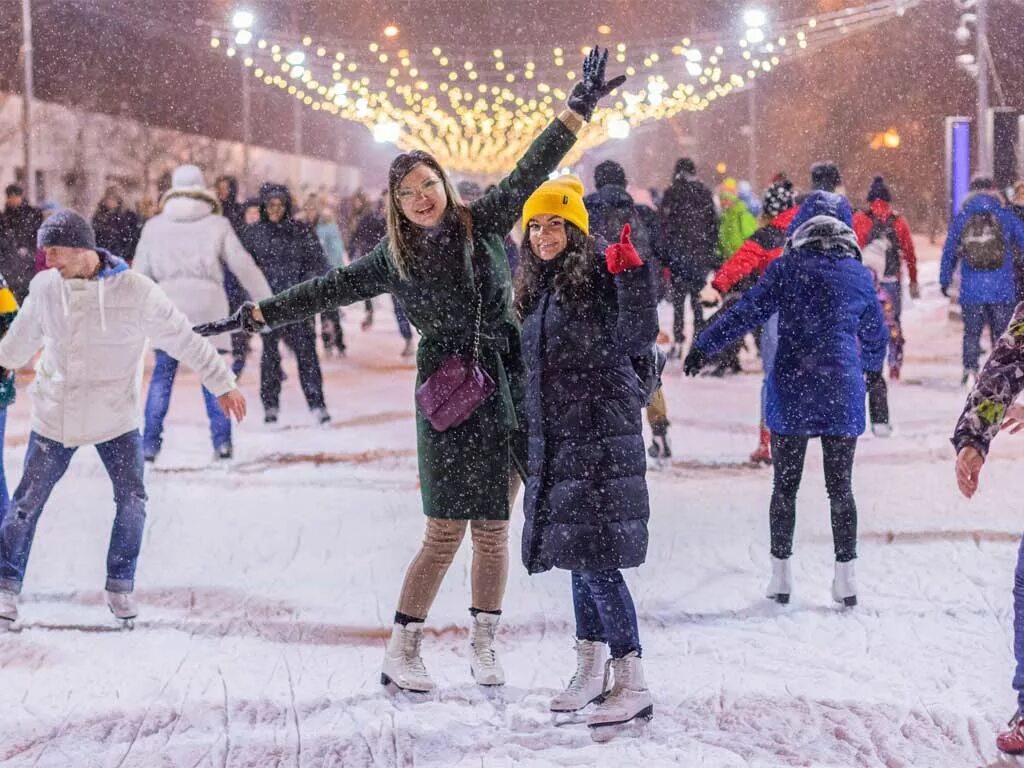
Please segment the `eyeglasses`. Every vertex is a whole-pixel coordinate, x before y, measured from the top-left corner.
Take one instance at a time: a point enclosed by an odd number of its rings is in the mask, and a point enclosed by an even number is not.
[[[429,197],[435,189],[435,188],[442,183],[440,179],[427,179],[420,185],[418,189],[400,188],[395,193],[396,198],[401,201],[407,202],[419,196]]]

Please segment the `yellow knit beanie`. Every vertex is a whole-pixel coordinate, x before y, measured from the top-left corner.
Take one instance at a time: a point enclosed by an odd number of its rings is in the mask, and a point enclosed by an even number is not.
[[[528,198],[523,209],[523,219],[524,227],[528,226],[530,220],[537,215],[546,215],[559,216],[578,227],[585,234],[589,234],[589,216],[583,201],[583,184],[577,176],[567,175],[544,183]]]

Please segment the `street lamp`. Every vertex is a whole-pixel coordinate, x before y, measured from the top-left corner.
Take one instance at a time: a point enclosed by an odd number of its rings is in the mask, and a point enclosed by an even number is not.
[[[251,100],[249,74],[247,69],[245,56],[240,56],[240,61],[242,80],[242,119],[243,141],[241,184],[243,188],[243,195],[247,188],[250,162],[251,126]],[[240,9],[234,12],[231,21],[232,25],[236,30],[235,43],[241,46],[247,45],[252,39],[252,28],[255,23],[255,16],[251,11]]]

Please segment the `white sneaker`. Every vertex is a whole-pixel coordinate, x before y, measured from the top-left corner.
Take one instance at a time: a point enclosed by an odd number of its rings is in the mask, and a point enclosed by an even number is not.
[[[105,593],[107,606],[116,619],[123,621],[127,621],[134,620],[138,614],[137,604],[131,592],[112,592],[108,590]]]
[[[765,596],[781,604],[788,604],[792,590],[792,573],[789,559],[781,559],[771,555],[772,574]]]
[[[576,639],[577,668],[566,689],[552,698],[549,707],[551,712],[576,712],[602,697],[607,689],[606,666],[608,650],[606,644],[594,641]]]
[[[387,646],[385,658],[382,669],[381,680],[382,685],[391,684],[402,690],[418,692],[430,692],[435,686],[424,665],[420,653],[420,649],[424,624],[420,622],[411,622],[405,625],[395,624]]]
[[[592,728],[619,725],[637,719],[650,719],[653,715],[653,702],[646,684],[642,666],[642,660],[634,650],[625,657],[609,660],[614,680],[612,689],[588,719],[587,725]]]
[[[16,593],[8,590],[0,590],[0,631],[8,629],[18,618],[18,612],[17,605],[18,597]]]
[[[505,684],[505,674],[494,649],[495,637],[500,616],[489,613],[478,613],[474,618],[470,636],[471,673],[477,684],[484,686],[499,686]]]
[[[832,586],[832,596],[834,601],[849,607],[857,606],[855,571],[854,561],[835,562],[835,574]]]

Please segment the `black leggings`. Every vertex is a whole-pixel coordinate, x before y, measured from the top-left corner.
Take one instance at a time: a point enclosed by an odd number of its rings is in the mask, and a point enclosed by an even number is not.
[[[772,434],[771,442],[774,467],[774,484],[770,508],[771,555],[785,560],[791,556],[796,517],[796,498],[801,480],[809,437]],[[836,562],[847,562],[856,558],[857,529],[857,513],[852,487],[852,474],[857,438],[822,436],[822,443],[826,487],[830,502],[835,554]]]

